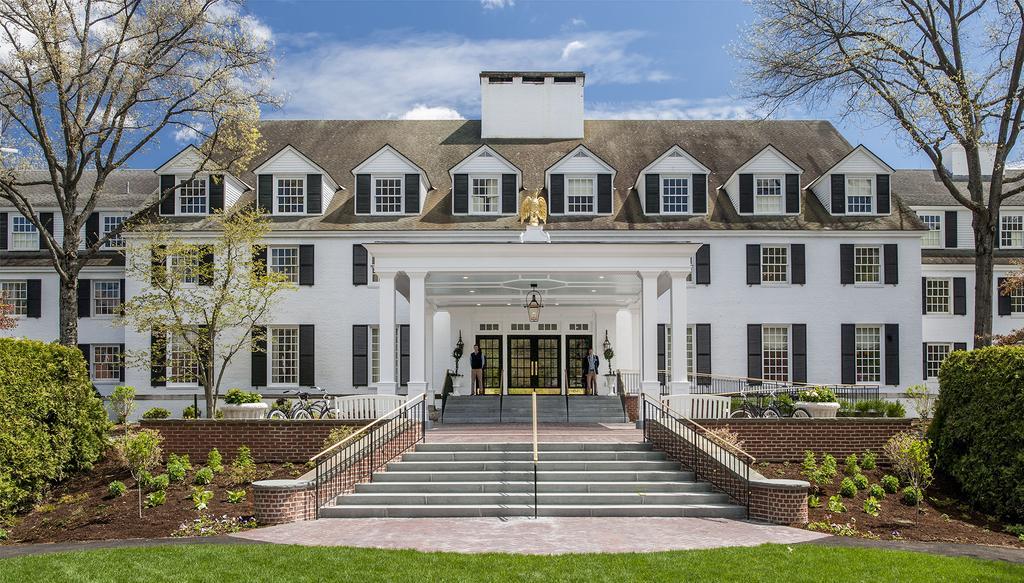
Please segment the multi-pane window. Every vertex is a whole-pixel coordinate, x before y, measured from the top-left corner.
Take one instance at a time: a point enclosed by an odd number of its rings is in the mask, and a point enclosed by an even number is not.
[[[12,251],[35,250],[39,250],[39,241],[37,229],[31,221],[23,216],[12,214],[10,227],[11,231],[11,237],[10,248]]]
[[[574,214],[591,214],[595,212],[596,204],[595,179],[592,177],[567,177],[566,209],[567,213]]]
[[[278,385],[298,385],[298,378],[299,349],[298,342],[298,329],[294,327],[270,328],[271,374],[271,384]]]
[[[380,379],[380,341],[379,328],[375,326],[369,327],[370,335],[370,375],[372,384],[378,383]]]
[[[761,248],[761,278],[763,283],[786,283],[788,280],[788,246],[777,246],[763,245]]]
[[[687,334],[686,339],[687,345],[687,374],[689,379],[693,376],[695,369],[695,340],[694,325],[687,326]]]
[[[942,224],[943,218],[941,214],[931,213],[919,213],[920,220],[927,226],[928,230],[924,235],[922,239],[922,247],[931,248],[941,248],[943,244],[942,235]]]
[[[96,381],[120,381],[121,357],[121,351],[119,345],[93,345],[91,362],[92,370],[92,379]]]
[[[470,202],[470,209],[472,213],[481,214],[495,214],[500,212],[500,201],[499,182],[497,177],[473,177],[472,182]]]
[[[113,316],[118,314],[121,303],[121,283],[117,280],[111,280],[109,281],[102,280],[93,282],[93,316]]]
[[[949,279],[941,278],[925,278],[925,314],[949,314],[951,305],[950,294],[951,284]]]
[[[403,188],[403,178],[399,177],[382,177],[375,178],[374,197],[374,212],[377,214],[399,214],[403,212],[404,203]]]
[[[2,281],[0,284],[0,299],[12,306],[12,315],[17,316],[23,316],[27,315],[27,281]]]
[[[854,251],[854,282],[857,284],[876,284],[881,282],[880,267],[880,259],[881,257],[880,248],[876,246],[855,246]]]
[[[782,177],[757,177],[755,187],[755,213],[764,214],[777,214],[783,212],[783,202]]]
[[[168,258],[170,271],[181,283],[188,284],[198,284],[198,267],[197,263],[198,259],[194,254],[188,254],[186,255],[173,255]]]
[[[175,384],[197,384],[199,380],[200,364],[185,337],[176,334],[168,339],[166,348],[167,364],[167,382]],[[188,338],[195,341],[195,332],[190,332]]]
[[[1014,215],[1002,215],[1000,223],[1000,247],[1007,248],[1019,248],[1024,247],[1024,215],[1018,214]]]
[[[846,182],[846,212],[849,214],[868,214],[873,212],[873,181],[871,177],[847,177]]]
[[[788,381],[790,372],[789,339],[789,328],[785,326],[762,326],[762,376],[765,380],[780,381]]]
[[[861,326],[857,325],[855,329],[855,360],[856,382],[861,383],[877,383],[881,381],[882,360],[881,343],[881,326]]]
[[[940,366],[944,359],[952,352],[953,346],[949,343],[927,343],[925,346],[925,378],[937,378]]]
[[[1010,292],[1010,310],[1012,314],[1019,314],[1024,313],[1024,287],[1018,287]]]
[[[688,180],[686,177],[676,176],[664,176],[662,179],[662,213],[687,213],[689,209]]]
[[[205,178],[196,178],[186,181],[179,187],[178,194],[178,214],[206,214],[208,209],[207,182]]]
[[[291,283],[298,283],[299,271],[299,252],[297,247],[272,247],[268,249],[269,254],[268,259],[270,272],[284,274]]]
[[[282,177],[277,179],[277,186],[276,213],[285,214],[300,214],[305,212],[305,198],[304,179],[300,177]]]
[[[110,233],[122,225],[126,218],[123,216],[104,216],[102,222],[102,231],[101,236],[105,237]],[[105,245],[110,248],[122,248],[125,246],[122,234],[118,234],[109,238]]]
[[[672,340],[673,338],[671,325],[665,325],[665,366],[664,377],[666,381],[672,379]]]

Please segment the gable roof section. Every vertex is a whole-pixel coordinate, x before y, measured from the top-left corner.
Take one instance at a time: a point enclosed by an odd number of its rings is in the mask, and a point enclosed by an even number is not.
[[[365,159],[350,170],[353,176],[360,173],[363,168],[385,152],[391,152],[403,161],[419,171],[427,185],[427,190],[432,190],[431,182],[427,172],[420,166],[389,143],[385,143],[384,145],[365,158]]]
[[[775,154],[785,162],[789,164],[792,170],[796,173],[802,173],[805,171],[801,167],[772,144],[768,144],[748,159],[729,176],[723,184],[728,183],[741,173],[752,163],[766,153],[770,152]]]
[[[314,168],[319,170],[327,179],[333,191],[344,190],[344,187],[339,184],[324,167],[319,164],[290,143],[286,143],[273,154],[252,170],[252,174],[256,175],[260,174],[262,169],[271,164],[286,153],[292,153],[298,156]]]
[[[522,170],[488,145],[484,144],[472,153],[464,158],[449,170],[447,174],[452,175],[458,172],[461,168],[481,155],[490,155],[496,158],[509,168],[521,176]]]
[[[858,153],[864,153],[889,173],[894,173],[895,170],[869,149],[861,143],[848,153],[829,167],[807,185],[805,188],[811,188],[826,175],[830,173],[835,168],[853,156]]]
[[[711,170],[704,164],[695,157],[690,154],[683,148],[677,144],[671,146],[649,164],[640,170],[633,184],[633,188],[638,188],[641,179],[649,170],[674,153],[678,153],[703,170],[705,174],[710,174]]]
[[[607,162],[600,156],[595,153],[584,145],[580,144],[574,148],[569,152],[551,164],[545,171],[545,176],[551,173],[557,167],[569,161],[582,153],[587,157],[596,162],[601,166],[614,175],[616,171],[615,167]]]

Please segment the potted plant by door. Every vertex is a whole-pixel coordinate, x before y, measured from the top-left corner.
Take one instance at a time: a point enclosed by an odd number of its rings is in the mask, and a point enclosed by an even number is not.
[[[607,370],[604,376],[607,393],[609,395],[616,395],[616,386],[617,376],[612,367],[612,360],[615,354],[608,339],[606,330],[606,335],[604,343],[604,348],[603,355],[605,359]]]
[[[452,357],[455,363],[454,372],[450,374],[452,382],[453,392],[456,395],[460,395],[462,391],[458,390],[462,387],[462,376],[459,372],[459,363],[464,354],[464,344],[461,331],[460,330],[457,342],[452,353]]]
[[[840,407],[834,392],[830,389],[826,387],[815,387],[798,392],[798,400],[794,403],[794,409],[805,409],[812,417],[819,418],[834,418]]]
[[[248,392],[237,388],[233,388],[228,390],[224,398],[226,404],[219,409],[223,414],[225,419],[260,419],[266,416],[268,405],[262,401],[262,395],[254,392]]]

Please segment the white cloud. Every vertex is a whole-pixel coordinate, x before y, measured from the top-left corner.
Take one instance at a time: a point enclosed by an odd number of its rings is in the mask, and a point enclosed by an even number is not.
[[[175,130],[173,136],[174,139],[177,144],[183,145],[200,141],[202,138],[201,133],[205,128],[204,124],[196,122],[188,126],[178,126]]]
[[[585,49],[586,47],[586,43],[579,41],[575,40],[568,43],[563,49],[561,57],[562,60],[567,60],[571,57],[573,53]]]
[[[484,9],[492,10],[495,9],[501,9],[514,6],[515,4],[514,0],[479,0]]]
[[[659,119],[663,120],[682,119],[733,120],[740,119],[754,119],[760,117],[755,109],[751,105],[730,97],[718,97],[695,100],[672,98],[659,100],[618,103],[597,103],[587,109],[585,114],[588,119]]]
[[[458,111],[449,107],[437,106],[432,107],[421,104],[417,105],[400,116],[400,119],[409,120],[455,120],[466,119]]]

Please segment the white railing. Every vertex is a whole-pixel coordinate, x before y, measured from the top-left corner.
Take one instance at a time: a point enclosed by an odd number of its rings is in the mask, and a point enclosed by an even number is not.
[[[662,406],[687,419],[720,419],[729,418],[731,411],[731,397],[694,394],[679,394],[677,395],[668,395],[661,397]]]
[[[624,394],[629,395],[635,395],[641,393],[641,375],[639,370],[633,370],[621,369],[617,372],[621,375],[624,389]]]
[[[406,397],[394,395],[353,395],[334,398],[334,408],[336,412],[336,418],[342,420],[374,420],[391,411],[398,408],[406,402]]]

